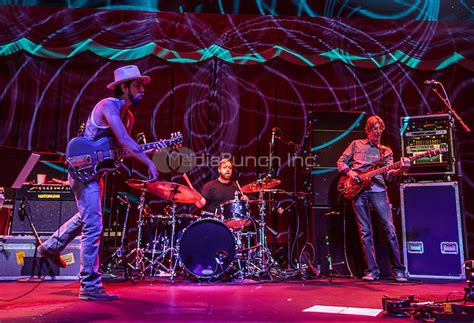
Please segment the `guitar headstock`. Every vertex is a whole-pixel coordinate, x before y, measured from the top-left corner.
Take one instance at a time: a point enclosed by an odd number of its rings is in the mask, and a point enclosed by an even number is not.
[[[173,132],[171,135],[170,141],[170,145],[169,146],[173,148],[177,148],[182,147],[183,141],[183,137],[182,133],[178,131],[179,132]]]

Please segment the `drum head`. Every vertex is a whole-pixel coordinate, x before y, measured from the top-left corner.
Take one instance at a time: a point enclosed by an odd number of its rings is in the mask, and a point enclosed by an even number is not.
[[[221,204],[221,209],[224,219],[225,224],[233,230],[236,231],[243,229],[251,224],[249,217],[248,212],[249,207],[247,202],[242,200],[231,200],[225,202]]]
[[[179,247],[179,257],[186,271],[198,278],[215,278],[220,276],[231,266],[235,256],[236,250],[236,244],[234,235],[228,227],[220,221],[212,219],[202,219],[193,223],[186,228],[178,243]]]

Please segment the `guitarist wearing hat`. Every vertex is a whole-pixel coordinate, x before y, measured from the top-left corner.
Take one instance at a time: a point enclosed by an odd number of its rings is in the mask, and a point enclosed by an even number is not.
[[[102,220],[101,197],[103,192],[102,173],[94,173],[87,179],[75,176],[70,168],[68,179],[76,200],[78,212],[64,224],[46,241],[38,247],[38,251],[58,266],[65,267],[66,263],[60,256],[60,252],[77,236],[81,234],[81,251],[80,290],[79,299],[86,300],[115,300],[118,296],[107,292],[102,285],[99,269],[99,249],[102,230]],[[103,141],[104,139],[116,142],[135,158],[148,166],[149,181],[156,181],[158,177],[158,172],[153,162],[129,135],[133,125],[134,117],[128,107],[139,104],[142,100],[145,90],[144,85],[150,81],[150,77],[142,75],[136,65],[127,65],[114,70],[114,82],[108,84],[107,88],[115,91],[114,97],[105,98],[96,104],[89,116],[82,137],[77,137],[70,142],[78,139],[92,144]],[[88,153],[82,153],[86,156],[94,156],[99,154]],[[76,158],[76,163],[80,159]]]
[[[386,188],[385,181],[404,174],[409,168],[411,163],[410,159],[403,157],[400,161],[399,169],[391,169],[384,173],[378,174],[368,180],[363,177],[362,173],[376,166],[393,166],[393,152],[389,147],[380,145],[380,140],[385,127],[383,120],[377,114],[367,118],[365,129],[367,138],[353,141],[341,155],[337,163],[338,170],[341,174],[346,175],[352,183],[363,183],[361,191],[353,198],[353,206],[356,216],[360,238],[366,263],[368,267],[362,279],[366,281],[380,280],[380,272],[376,261],[369,203],[373,207],[387,239],[389,247],[389,257],[392,267],[392,275],[398,281],[402,282],[407,280],[405,276],[405,268],[401,261],[398,241]]]

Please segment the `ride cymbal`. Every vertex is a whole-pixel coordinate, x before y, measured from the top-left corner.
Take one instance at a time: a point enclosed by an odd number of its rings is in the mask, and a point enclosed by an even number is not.
[[[268,178],[266,179],[260,180],[250,183],[246,185],[241,188],[243,193],[255,193],[274,188],[274,187],[278,186],[281,182],[281,180],[274,178]]]

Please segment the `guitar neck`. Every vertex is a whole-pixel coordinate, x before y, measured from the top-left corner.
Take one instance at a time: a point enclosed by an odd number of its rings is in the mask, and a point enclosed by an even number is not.
[[[400,161],[386,166],[368,172],[367,173],[363,175],[368,179],[372,178],[380,174],[383,174],[393,169],[397,169],[400,168],[401,164],[401,162]]]
[[[166,147],[170,145],[169,144],[167,140],[159,140],[161,141],[154,142],[138,145],[138,146],[142,152],[146,153],[154,150],[158,150]],[[120,158],[124,158],[132,156],[126,149],[122,148],[120,149],[116,149],[117,157]]]
[[[402,163],[401,160],[390,165],[385,166],[366,173],[364,175],[366,179],[370,179],[380,174],[382,174],[394,169],[397,169],[401,167]],[[421,154],[410,157],[409,158],[410,162],[412,162],[420,158],[426,157],[434,154],[433,153],[434,152],[426,152]],[[439,154],[439,149],[435,154]]]

